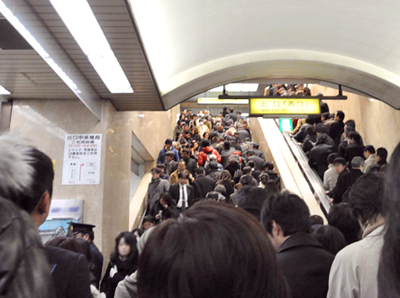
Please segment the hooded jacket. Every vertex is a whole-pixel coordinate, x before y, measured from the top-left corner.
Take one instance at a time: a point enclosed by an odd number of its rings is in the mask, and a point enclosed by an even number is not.
[[[204,147],[202,151],[199,153],[198,158],[198,165],[200,166],[204,166],[208,158],[208,154],[209,155],[213,154],[217,156],[217,162],[220,163],[221,163],[221,157],[217,150],[210,146],[206,146],[208,147]]]

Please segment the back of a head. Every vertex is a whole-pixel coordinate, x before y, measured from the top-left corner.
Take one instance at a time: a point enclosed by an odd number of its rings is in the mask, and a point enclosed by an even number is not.
[[[195,174],[200,175],[205,174],[205,171],[203,167],[197,167],[195,170]]]
[[[269,197],[265,202],[261,214],[261,220],[268,233],[272,234],[272,222],[274,221],[281,226],[285,237],[301,232],[306,233],[310,233],[311,225],[309,209],[303,200],[298,196],[289,192],[284,192]]]
[[[205,199],[211,200],[218,201],[219,197],[220,197],[219,193],[215,191],[210,191],[212,192],[208,192]]]
[[[347,120],[345,123],[346,127],[351,129],[354,130],[356,129],[356,124],[354,120]]]
[[[251,173],[252,169],[250,166],[247,166],[243,168],[243,175],[247,175],[247,174]]]
[[[345,113],[344,112],[339,110],[340,111],[337,111],[336,115],[338,116],[341,121],[343,121],[345,117]]]
[[[220,184],[218,184],[214,189],[214,191],[219,193],[223,195],[224,197],[226,194],[226,187],[224,185]]]
[[[358,169],[363,166],[365,162],[363,158],[359,156],[357,156],[353,158],[351,162],[351,165],[353,169]]]
[[[201,143],[201,145],[203,148],[206,147],[210,146],[210,142],[207,140],[203,140]]]
[[[13,202],[21,208],[29,213],[33,211],[38,204],[43,194],[47,191],[51,198],[53,187],[53,183],[54,175],[53,164],[50,158],[42,152],[32,147],[26,146],[21,144],[22,140],[9,134],[5,134],[0,137],[0,196]]]
[[[148,240],[140,259],[138,285],[138,296],[142,298],[156,298],[163,297],[186,298],[202,297],[213,298],[228,297],[233,298],[288,297],[285,282],[277,264],[276,254],[265,232],[257,221],[252,216],[241,210],[227,204],[221,204],[211,201],[202,201],[188,210],[182,218],[162,222],[154,231]]]
[[[83,249],[79,243],[78,243],[74,237],[58,237],[49,241],[45,244],[46,248],[48,246],[58,247],[61,248],[77,253],[82,254],[84,253]]]
[[[315,132],[320,133],[324,133],[328,134],[329,133],[329,129],[325,124],[321,123],[320,123],[316,125],[315,128]]]
[[[390,161],[389,169],[385,177],[385,193],[383,203],[383,213],[385,217],[386,227],[386,232],[384,238],[384,244],[382,250],[378,282],[379,280],[379,297],[389,298],[394,297],[400,297],[400,270],[399,272],[400,262],[399,258],[400,254],[400,239],[399,235],[400,231],[400,206],[399,202],[400,194],[400,143],[394,151]]]
[[[385,148],[381,147],[382,148],[378,148],[376,152],[376,155],[379,156],[382,161],[386,161],[388,156],[388,152]]]
[[[361,137],[359,133],[355,131],[350,131],[348,135],[348,138],[353,140],[358,144],[362,143],[361,142]]]
[[[260,214],[264,203],[267,198],[267,192],[265,189],[257,187],[247,187],[241,189],[237,194],[236,198],[238,207],[242,208],[257,218],[257,220],[260,220]]]
[[[382,214],[382,208],[384,192],[384,179],[382,176],[372,173],[361,176],[352,187],[348,197],[349,202],[353,210],[354,215],[358,218],[360,218],[362,223],[365,224],[368,222],[373,224],[377,217],[377,216]]]
[[[264,170],[271,171],[273,171],[274,167],[274,164],[271,162],[265,162],[263,166]]]
[[[323,225],[313,232],[313,236],[319,241],[325,250],[334,255],[335,255],[342,249],[347,245],[346,240],[343,234],[336,228],[332,226],[327,225]]]
[[[310,218],[312,226],[313,225],[323,225],[324,223],[323,218],[321,216],[317,215],[312,215]]]
[[[348,245],[359,240],[361,235],[361,228],[357,218],[354,216],[353,211],[350,205],[346,203],[341,203],[331,207],[330,211],[327,218],[329,225],[333,226],[340,230],[344,236]]]
[[[231,146],[230,145],[229,141],[225,141],[224,144],[224,148],[225,150],[229,150]]]
[[[335,159],[339,156],[338,155],[337,153],[333,153],[329,154],[329,155],[327,160],[329,164],[333,164]]]
[[[373,145],[367,145],[366,147],[365,145],[364,152],[368,152],[367,151],[371,154],[375,154],[376,152],[376,151]]]

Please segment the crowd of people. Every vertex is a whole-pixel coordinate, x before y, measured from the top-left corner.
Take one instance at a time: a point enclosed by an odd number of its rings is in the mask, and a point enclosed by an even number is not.
[[[338,112],[328,126],[323,119],[331,119],[329,115],[321,116],[321,123],[312,123],[310,119],[302,120],[293,135],[304,148],[309,148],[310,163],[322,177],[327,176],[326,184],[333,199],[326,226],[320,216],[312,215],[303,199],[287,190],[281,190],[280,177],[252,137],[248,122],[235,110],[226,108],[215,118],[207,111],[197,114],[185,110],[181,114],[173,136],[160,151],[156,167],[151,170],[152,179],[148,187],[147,210],[141,228],[120,233],[115,240],[115,248],[104,273],[102,255],[94,243],[94,225],[71,223],[67,236],[52,239],[43,246],[39,238],[38,228],[47,218],[51,204],[54,173],[52,160],[41,151],[25,145],[10,135],[0,135],[0,297],[58,297],[154,298],[167,297],[185,298],[198,297],[275,297],[279,298],[316,297],[383,297],[400,297],[399,254],[400,182],[399,178],[400,144],[393,154],[390,166],[386,162],[387,156],[378,149],[376,154],[371,146],[362,147],[362,139],[355,131],[355,125],[344,121],[344,113]],[[329,146],[332,151],[324,155],[326,161],[323,168],[319,152]],[[347,173],[335,178],[331,171],[338,169]]]

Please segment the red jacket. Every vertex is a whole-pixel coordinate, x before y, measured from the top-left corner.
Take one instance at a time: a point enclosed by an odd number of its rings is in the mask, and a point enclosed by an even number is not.
[[[208,158],[208,154],[209,155],[213,154],[217,156],[217,162],[220,163],[221,163],[221,157],[217,150],[210,146],[208,146],[203,148],[203,151],[200,152],[198,156],[198,165],[200,166],[204,166]]]

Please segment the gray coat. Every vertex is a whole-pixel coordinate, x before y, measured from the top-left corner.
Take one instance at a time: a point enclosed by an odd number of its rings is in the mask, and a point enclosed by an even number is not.
[[[151,208],[153,204],[159,199],[162,194],[168,192],[170,186],[168,181],[160,178],[161,179],[153,180],[151,181],[148,188],[148,204],[149,204]]]

